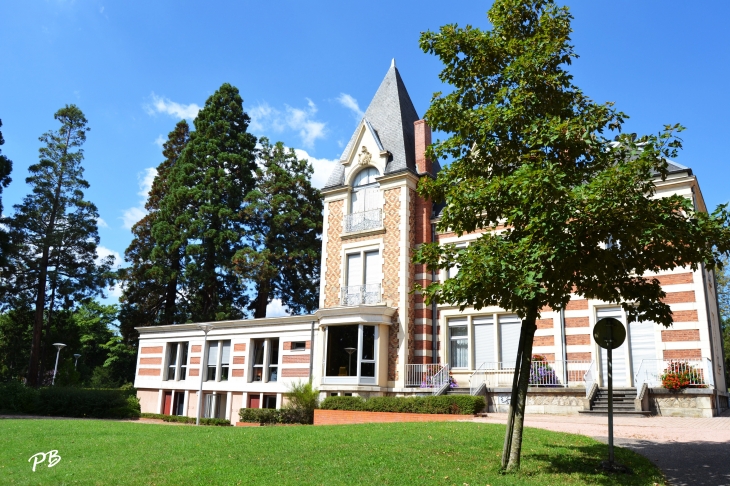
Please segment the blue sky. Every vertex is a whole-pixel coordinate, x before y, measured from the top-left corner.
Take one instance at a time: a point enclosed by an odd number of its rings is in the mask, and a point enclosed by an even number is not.
[[[50,0],[0,3],[0,116],[5,143],[0,150],[14,161],[13,182],[2,194],[6,214],[28,192],[26,167],[37,160],[38,138],[46,130],[58,128],[52,114],[65,104],[75,103],[84,111],[91,127],[85,148],[85,170],[91,187],[86,194],[99,208],[102,251],[122,255],[131,238],[129,226],[141,216],[147,185],[162,159],[160,145],[179,118],[190,117],[224,81],[237,86],[253,119],[251,131],[300,150],[315,166],[315,183],[321,185],[394,58],[420,116],[427,108],[433,92],[443,89],[438,79],[439,61],[418,48],[419,33],[451,22],[489,28],[485,13],[492,2],[381,1],[359,2],[328,1],[216,2],[165,1],[145,2]],[[726,34],[730,3],[724,1],[692,2],[669,1],[568,1],[575,19],[573,41],[580,57],[570,69],[577,85],[596,101],[615,101],[618,108],[631,116],[624,131],[641,133],[656,132],[665,124],[680,122],[689,129],[683,134],[685,148],[676,161],[693,168],[709,208],[728,201],[727,117],[730,112],[730,43]]]

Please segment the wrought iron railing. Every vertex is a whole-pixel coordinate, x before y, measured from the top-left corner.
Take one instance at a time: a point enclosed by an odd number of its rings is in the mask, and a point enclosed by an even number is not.
[[[714,386],[714,378],[711,361],[708,357],[704,359],[677,359],[673,360],[653,359],[643,359],[634,375],[634,384],[638,391],[645,382],[650,387],[659,387],[676,388],[693,387],[698,388]]]
[[[343,222],[343,232],[348,233],[380,229],[383,227],[383,222],[382,209],[379,208],[362,212],[353,213],[345,215]]]
[[[406,387],[433,388],[434,384],[434,376],[438,374],[444,367],[444,365],[438,364],[406,364],[406,374],[405,385]]]
[[[586,374],[590,372],[591,361],[583,360],[556,360],[554,361],[532,361],[529,379],[529,386],[555,387],[582,386]],[[485,362],[480,364],[470,378],[470,389],[477,390],[483,383],[487,388],[512,387],[515,369],[513,364],[506,365],[500,362]]]
[[[451,380],[449,372],[449,365],[447,364],[442,367],[442,369],[435,374],[432,379],[433,383],[432,392],[433,395],[439,395],[443,393],[445,389],[451,386]]]
[[[364,285],[348,286],[341,288],[341,305],[346,306],[353,306],[365,304],[375,304],[380,303],[382,298],[381,293],[381,284],[368,284]]]
[[[486,367],[487,363],[483,363],[471,374],[469,379],[470,389],[470,395],[474,395],[478,392],[481,387],[486,386]]]

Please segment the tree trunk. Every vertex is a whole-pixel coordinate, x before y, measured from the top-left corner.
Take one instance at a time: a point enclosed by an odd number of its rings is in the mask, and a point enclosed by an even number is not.
[[[41,343],[44,319],[44,315],[46,291],[46,284],[49,253],[48,245],[44,245],[41,260],[37,285],[33,332],[29,371],[28,372],[28,384],[36,388],[39,384],[39,367],[41,348]]]
[[[524,417],[530,373],[532,352],[538,309],[536,305],[528,308],[526,317],[522,324],[525,332],[521,350],[518,350],[518,354],[521,355],[521,362],[517,393],[517,403],[513,404],[514,410],[514,419],[512,425],[513,428],[509,454],[509,461],[507,465],[507,470],[515,470],[519,468],[520,464],[521,446],[523,435],[523,431]]]
[[[515,405],[517,402],[518,397],[517,393],[519,385],[519,378],[521,369],[522,357],[522,353],[524,345],[526,332],[526,327],[523,325],[521,329],[516,361],[510,402],[508,411],[508,415],[502,458],[502,469],[507,469],[513,436],[514,428]]]
[[[270,287],[268,279],[263,282],[259,282],[257,286],[257,294],[255,299],[250,307],[254,312],[254,318],[266,318],[266,310],[268,303],[270,291]]]

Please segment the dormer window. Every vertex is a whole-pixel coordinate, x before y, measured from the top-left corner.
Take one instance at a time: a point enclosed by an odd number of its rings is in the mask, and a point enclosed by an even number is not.
[[[380,174],[376,168],[372,167],[366,167],[356,174],[352,184],[352,190],[350,204],[350,211],[344,222],[345,226],[344,230],[346,233],[378,229],[382,227],[382,209],[383,203],[379,183],[375,180]]]

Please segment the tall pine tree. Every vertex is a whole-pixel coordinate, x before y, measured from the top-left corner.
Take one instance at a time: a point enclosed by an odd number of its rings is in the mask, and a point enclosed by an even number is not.
[[[2,199],[2,193],[4,188],[8,186],[11,181],[10,174],[12,170],[12,161],[0,152],[0,221],[2,221],[2,214],[3,210]],[[3,227],[0,225],[0,275],[3,271],[7,271],[5,263],[7,258],[6,256],[9,249],[7,235]],[[4,144],[5,142],[0,130],[0,146]],[[0,127],[2,127],[2,120],[0,120]]]
[[[182,274],[188,293],[191,321],[221,320],[241,317],[248,301],[243,285],[233,269],[232,258],[242,247],[244,197],[254,187],[255,153],[256,138],[246,131],[251,120],[243,109],[243,102],[237,88],[225,82],[209,99],[194,121],[195,129],[178,162],[172,170],[169,191],[160,202],[160,212],[175,216],[173,225],[154,224],[151,232],[156,242],[166,247],[174,246],[176,241],[186,242],[185,252],[187,259]]]
[[[31,298],[34,302],[34,320],[28,380],[31,385],[38,384],[42,351],[41,342],[45,319],[49,329],[55,305],[69,310],[77,303],[99,294],[108,283],[113,257],[108,257],[97,265],[96,252],[99,241],[97,224],[98,212],[95,205],[84,199],[83,190],[90,186],[83,176],[83,151],[81,147],[86,139],[87,121],[80,109],[74,105],[68,105],[55,113],[54,118],[62,124],[58,130],[46,132],[39,139],[44,144],[39,150],[39,162],[29,167],[30,176],[26,180],[33,190],[20,205],[15,205],[15,213],[9,222],[11,243],[19,250],[13,254],[13,277],[3,278],[3,286],[10,288],[16,299]]]
[[[323,204],[319,190],[311,186],[312,167],[307,160],[299,160],[292,149],[287,150],[281,142],[271,145],[267,138],[261,138],[258,152],[259,164],[256,186],[246,197],[245,215],[248,246],[238,252],[234,258],[237,270],[243,278],[253,283],[255,295],[249,307],[255,319],[266,317],[266,308],[273,298],[280,299],[290,312],[297,314],[315,311],[318,304],[318,296]]]
[[[170,191],[170,173],[177,163],[190,137],[189,124],[183,119],[175,127],[163,145],[163,153],[165,160],[159,165],[145,207],[148,213],[131,228],[134,238],[125,252],[125,258],[131,266],[119,272],[125,283],[119,318],[121,335],[127,341],[136,339],[135,326],[163,325],[186,321],[188,316],[185,304],[186,292],[182,291],[182,271],[187,242],[175,233],[175,220],[178,214],[169,210],[161,212],[160,205],[161,201]],[[153,234],[153,227],[160,237],[157,241]]]

